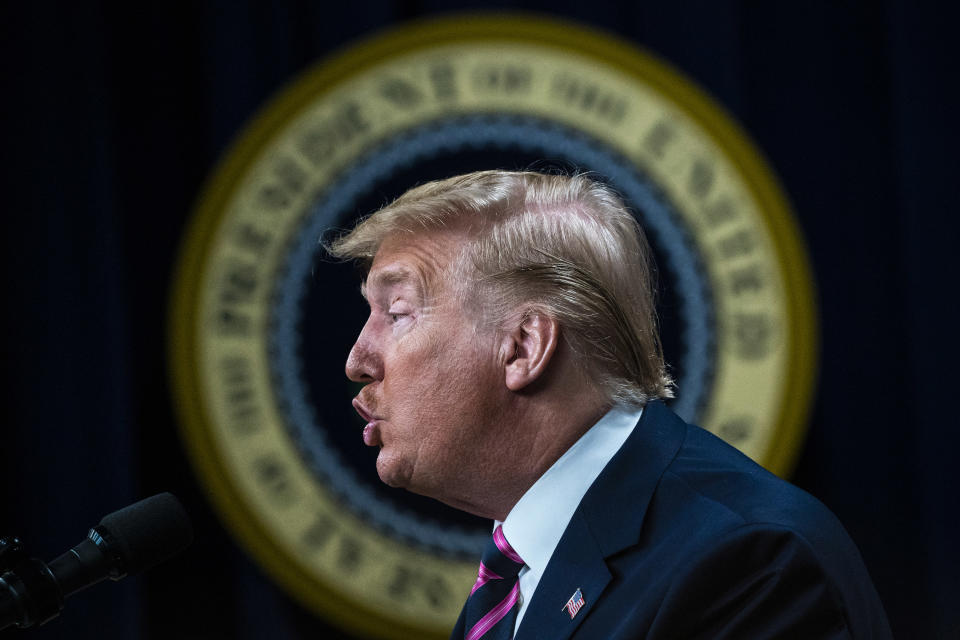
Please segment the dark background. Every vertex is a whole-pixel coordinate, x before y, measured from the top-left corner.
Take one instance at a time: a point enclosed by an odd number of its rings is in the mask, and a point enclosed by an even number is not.
[[[606,29],[660,55],[705,88],[746,127],[782,179],[806,236],[819,291],[822,364],[808,438],[793,479],[837,513],[861,548],[898,638],[960,638],[960,572],[955,371],[958,317],[956,271],[958,198],[957,49],[954,23],[937,7],[903,1],[834,3],[614,1],[477,3],[398,1],[324,3],[282,0],[267,3],[237,1],[108,5],[101,3],[4,3],[0,13],[0,71],[3,271],[0,532],[21,534],[36,555],[49,559],[76,543],[103,514],[162,489],[178,493],[196,521],[198,541],[186,555],[141,577],[97,587],[70,600],[62,616],[37,632],[7,631],[3,638],[340,638],[278,590],[239,550],[217,520],[184,457],[172,414],[165,356],[166,313],[172,267],[186,220],[203,181],[244,123],[280,86],[326,55],[378,29],[456,9],[521,9],[565,17]]]

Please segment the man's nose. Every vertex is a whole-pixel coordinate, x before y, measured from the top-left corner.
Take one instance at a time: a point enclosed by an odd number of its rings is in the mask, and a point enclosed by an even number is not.
[[[366,383],[383,379],[383,368],[382,361],[377,351],[370,342],[363,331],[353,346],[346,361],[345,371],[348,378],[355,382]]]

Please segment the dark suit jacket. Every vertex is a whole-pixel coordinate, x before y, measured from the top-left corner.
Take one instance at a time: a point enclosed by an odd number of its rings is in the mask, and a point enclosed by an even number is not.
[[[528,606],[514,640],[577,638],[595,640],[636,639],[891,638],[884,611],[855,545],[832,513],[813,497],[768,472],[729,445],[698,427],[686,424],[660,402],[648,403],[637,427],[585,495],[563,535]],[[563,607],[579,587],[586,602],[572,620]],[[453,637],[463,638],[460,621]]]

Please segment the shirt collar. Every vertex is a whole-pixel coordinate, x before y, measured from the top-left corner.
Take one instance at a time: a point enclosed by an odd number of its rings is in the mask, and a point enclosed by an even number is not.
[[[642,408],[621,404],[613,407],[551,466],[527,491],[514,506],[502,524],[504,534],[509,543],[539,580],[572,516],[586,492],[609,461],[624,443],[636,425],[642,412]]]

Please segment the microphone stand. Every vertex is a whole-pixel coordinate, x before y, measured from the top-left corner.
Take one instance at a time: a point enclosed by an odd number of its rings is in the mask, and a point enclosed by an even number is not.
[[[28,558],[22,543],[17,537],[0,538],[0,630],[12,625],[24,628],[43,624],[58,615],[64,606],[64,596],[53,574],[47,564],[36,558]]]

